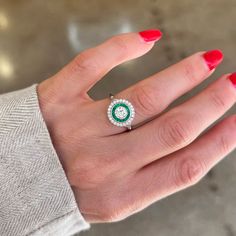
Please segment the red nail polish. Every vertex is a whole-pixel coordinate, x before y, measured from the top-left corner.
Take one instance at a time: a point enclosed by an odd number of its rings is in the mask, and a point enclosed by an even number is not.
[[[203,56],[210,70],[213,70],[214,69],[222,62],[223,58],[223,53],[219,50],[210,50],[212,51],[207,51],[207,52],[203,54]]]
[[[162,36],[162,32],[160,30],[152,29],[151,30],[147,30],[139,32],[140,36],[142,37],[145,42],[151,42],[158,41]]]
[[[233,73],[229,76],[229,78],[230,80],[235,88],[236,88],[236,72],[235,72]]]

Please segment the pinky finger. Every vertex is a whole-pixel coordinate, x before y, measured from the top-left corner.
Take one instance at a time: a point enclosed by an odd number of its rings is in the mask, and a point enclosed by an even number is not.
[[[195,184],[206,175],[208,171],[233,150],[236,146],[236,115],[227,118],[212,128],[187,147],[154,162],[143,168],[136,174],[134,183],[139,183],[139,185],[131,188],[136,189],[133,198],[133,202],[141,201],[139,199],[135,199],[135,195],[140,197],[143,199],[141,209],[160,199],[172,194],[185,188]]]

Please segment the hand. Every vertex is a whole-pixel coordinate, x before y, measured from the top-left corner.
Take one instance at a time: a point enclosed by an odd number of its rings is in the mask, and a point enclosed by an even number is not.
[[[196,86],[212,74],[217,66],[222,60],[223,54],[219,51],[199,52],[115,95],[115,97],[129,100],[134,106],[136,114],[133,124],[136,128],[129,132],[125,132],[125,127],[117,127],[110,123],[107,117],[107,108],[110,103],[109,98],[98,101],[92,100],[87,93],[90,88],[114,67],[126,61],[140,56],[148,52],[162,35],[159,31],[147,31],[140,33],[132,33],[124,34],[113,37],[97,47],[89,49],[83,52],[57,74],[38,85],[38,92],[41,110],[50,133],[53,143],[69,181],[82,214],[88,222],[107,222],[120,220],[144,208],[158,200],[196,183],[217,163],[236,147],[236,116],[234,115],[225,119],[199,137],[204,130],[220,117],[234,104],[236,99],[235,80],[236,74],[223,76],[197,95],[186,102],[167,111],[163,112],[173,101]]]

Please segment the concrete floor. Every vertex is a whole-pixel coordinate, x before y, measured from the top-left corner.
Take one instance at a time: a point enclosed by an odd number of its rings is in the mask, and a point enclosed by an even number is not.
[[[95,45],[112,35],[123,32],[136,31],[148,28],[161,28],[164,33],[163,39],[149,54],[137,60],[122,65],[115,69],[94,87],[90,94],[96,99],[105,97],[110,91],[114,93],[132,84],[196,51],[218,48],[223,49],[225,56],[224,63],[220,66],[211,78],[192,92],[182,97],[178,102],[180,102],[196,93],[221,74],[236,71],[235,57],[236,53],[236,30],[235,26],[236,18],[236,0],[230,0],[138,0],[127,0],[123,1],[113,0],[92,0],[88,1],[76,0],[52,0],[48,1],[34,0],[0,0],[0,93],[22,88],[45,79],[54,73],[82,50]],[[236,235],[236,153],[234,152],[211,172],[196,186],[156,203],[144,211],[118,223],[94,225],[90,231],[82,233],[83,236],[144,236],[232,236]],[[235,107],[228,114],[235,113]]]

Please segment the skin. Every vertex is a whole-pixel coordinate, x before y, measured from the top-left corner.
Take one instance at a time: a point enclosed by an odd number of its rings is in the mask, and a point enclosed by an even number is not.
[[[112,37],[99,46],[84,51],[54,76],[40,83],[37,88],[41,110],[57,153],[59,157],[73,191],[80,210],[85,219],[90,223],[119,221],[141,210],[164,197],[197,183],[208,171],[236,147],[236,115],[230,116],[221,121],[202,135],[200,135],[204,130],[219,118],[236,102],[236,91],[229,79],[229,75],[224,75],[201,92],[186,102],[167,111],[163,112],[173,101],[196,86],[210,76],[214,71],[209,69],[202,56],[204,52],[199,52],[160,72],[118,93],[114,97],[127,99],[135,106],[136,115],[133,123],[136,127],[130,132],[124,132],[125,128],[115,126],[110,123],[106,115],[107,108],[110,102],[109,98],[95,102],[87,93],[90,88],[114,67],[126,61],[139,57],[150,51],[154,44],[145,42],[138,33],[129,33]]]

